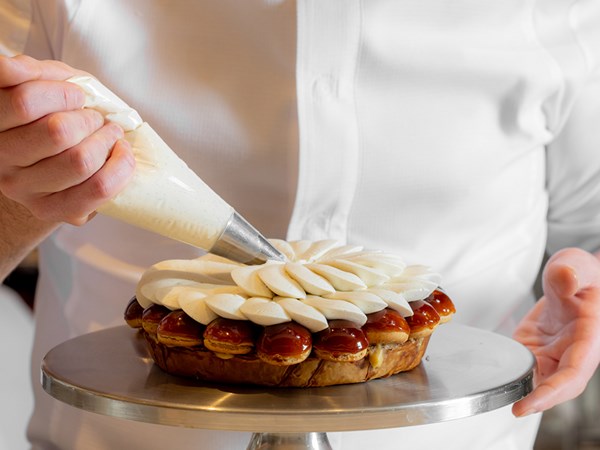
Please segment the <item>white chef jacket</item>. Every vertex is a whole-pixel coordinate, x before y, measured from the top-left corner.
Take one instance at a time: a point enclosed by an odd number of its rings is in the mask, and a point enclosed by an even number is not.
[[[456,321],[507,333],[533,299],[531,292],[545,250],[577,245],[590,250],[600,249],[600,2],[593,0],[336,0],[260,1],[40,0],[33,3],[32,23],[25,43],[18,40],[22,32],[0,31],[5,48],[15,48],[39,58],[56,58],[92,73],[134,107],[209,185],[269,237],[316,239],[331,238],[398,253],[411,263],[426,263],[441,273],[457,308]],[[40,249],[41,272],[36,303],[37,331],[32,367],[37,406],[28,431],[35,449],[208,448],[245,448],[250,434],[187,429],[132,422],[84,412],[51,399],[39,386],[39,361],[50,348],[68,338],[104,327],[122,324],[122,313],[142,269],[161,259],[193,257],[197,250],[101,216],[81,228],[63,226]],[[508,407],[475,417],[439,424],[389,430],[329,433],[335,449],[372,448],[531,449],[539,416],[513,420]]]

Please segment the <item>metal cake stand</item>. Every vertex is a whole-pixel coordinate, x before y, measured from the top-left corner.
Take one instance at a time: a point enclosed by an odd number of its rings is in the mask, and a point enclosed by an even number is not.
[[[42,382],[44,390],[60,401],[85,410],[115,417],[158,424],[220,430],[250,431],[254,433],[247,449],[331,449],[326,432],[390,428],[433,423],[466,417],[490,411],[515,402],[529,393],[532,388],[534,357],[525,347],[510,339],[490,332],[455,324],[446,324],[436,329],[421,365],[414,370],[384,379],[353,385],[303,389],[249,387],[212,384],[171,376],[161,371],[147,354],[144,339],[126,325],[84,335],[60,344],[48,353],[42,362]]]

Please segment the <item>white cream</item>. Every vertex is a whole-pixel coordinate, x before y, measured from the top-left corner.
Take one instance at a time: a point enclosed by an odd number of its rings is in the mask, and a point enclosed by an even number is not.
[[[289,262],[285,264],[285,269],[288,275],[298,282],[305,291],[306,293],[316,295],[323,295],[335,293],[335,288],[323,277],[309,269],[303,264],[295,262]]]
[[[168,260],[154,265],[142,276],[137,291],[142,306],[153,303],[162,304],[172,309],[180,307],[198,322],[206,324],[218,316],[238,320],[249,320],[260,325],[266,326],[293,320],[314,332],[326,329],[328,320],[343,319],[362,325],[367,321],[366,315],[388,308],[394,309],[406,317],[413,314],[409,302],[427,298],[439,285],[440,277],[425,266],[408,266],[397,256],[382,252],[365,251],[356,246],[339,246],[333,241],[304,241],[288,242],[276,240],[271,243],[288,257],[288,263],[271,262],[258,266],[248,266],[210,255],[193,260]]]
[[[179,303],[184,312],[194,320],[202,324],[207,325],[219,316],[212,310],[211,310],[206,302],[207,295],[201,291],[190,289],[183,289],[180,293]]]
[[[323,298],[334,300],[343,300],[353,304],[359,308],[363,313],[368,314],[376,312],[386,308],[388,305],[382,298],[375,293],[366,291],[355,291],[351,292],[338,292],[325,296]]]
[[[207,296],[204,300],[210,309],[219,316],[224,318],[236,320],[248,320],[241,310],[241,308],[248,297],[236,294],[222,293],[220,294],[215,294]]]
[[[285,265],[281,263],[270,263],[265,264],[257,271],[258,275],[265,285],[275,294],[280,296],[298,298],[303,298],[307,295],[305,291],[301,286],[301,285],[288,275],[285,269]]]
[[[231,271],[231,276],[234,282],[250,295],[260,297],[271,297],[273,293],[262,280],[259,276],[258,271],[262,266],[244,266],[236,268]]]
[[[372,288],[364,292],[370,292],[376,295],[380,298],[386,303],[388,307],[397,311],[404,317],[408,317],[413,315],[413,312],[408,301],[406,299],[401,293],[382,288]]]
[[[283,297],[275,297],[273,300],[282,307],[291,318],[293,320],[304,326],[312,332],[317,332],[326,329],[328,326],[327,318],[319,311],[315,308],[295,298]]]
[[[131,144],[136,161],[136,170],[132,181],[114,198],[97,210],[102,213],[134,225],[207,250],[211,249],[225,228],[234,210],[199,178],[173,151],[147,123],[142,120],[139,114],[93,77],[79,76],[68,80],[82,87],[86,95],[85,107],[97,110],[109,121],[117,123],[125,129],[125,139]]]
[[[359,277],[366,286],[376,286],[388,281],[390,277],[381,271],[374,268],[357,263],[351,260],[337,259],[327,261],[323,261],[327,264],[348,273],[352,273]]]
[[[262,326],[268,326],[291,321],[291,318],[282,306],[271,298],[255,297],[251,297],[246,300],[239,310],[250,320]]]
[[[304,303],[314,307],[320,312],[329,320],[341,319],[351,321],[361,326],[366,322],[367,318],[365,313],[360,308],[349,302],[330,299],[326,299],[322,297],[309,295],[304,299]]]
[[[419,300],[425,298],[431,294],[438,284],[425,279],[415,279],[399,283],[394,282],[386,283],[385,288],[402,294],[408,302]]]
[[[350,291],[364,289],[367,287],[366,283],[356,274],[325,264],[312,263],[307,265],[309,269],[325,278],[337,291]]]

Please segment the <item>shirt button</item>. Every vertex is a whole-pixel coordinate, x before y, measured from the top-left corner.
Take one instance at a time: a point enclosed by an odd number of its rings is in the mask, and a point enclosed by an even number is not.
[[[337,93],[338,89],[337,80],[333,76],[329,75],[321,75],[314,79],[312,86],[312,94],[315,99],[321,99],[325,100],[337,97]]]

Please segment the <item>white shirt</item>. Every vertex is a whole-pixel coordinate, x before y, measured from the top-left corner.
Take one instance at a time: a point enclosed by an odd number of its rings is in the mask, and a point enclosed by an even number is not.
[[[507,333],[533,298],[531,291],[545,251],[579,245],[589,250],[600,249],[600,71],[600,4],[593,0],[523,0],[489,1],[397,0],[259,1],[40,0],[34,3],[33,22],[24,51],[36,57],[59,59],[92,73],[137,110],[213,189],[269,237],[330,238],[396,252],[412,263],[426,263],[444,275],[444,285],[457,304],[456,321]],[[160,259],[192,257],[196,250],[99,216],[83,228],[63,227],[41,247],[41,279],[36,302],[37,328],[33,374],[38,406],[29,431],[36,448],[158,448],[166,442],[177,448],[243,448],[250,435],[152,426],[85,413],[50,399],[38,385],[40,359],[55,344],[85,332],[122,323],[122,312],[141,270]],[[336,448],[399,447],[409,442],[412,448],[479,449],[530,449],[537,418],[516,420],[504,409],[474,418],[431,426],[332,435]]]

